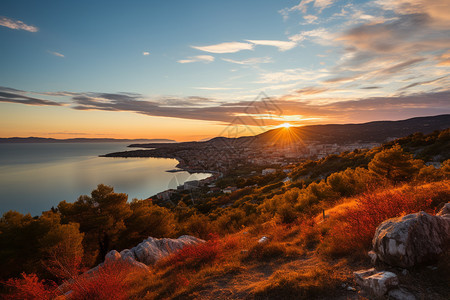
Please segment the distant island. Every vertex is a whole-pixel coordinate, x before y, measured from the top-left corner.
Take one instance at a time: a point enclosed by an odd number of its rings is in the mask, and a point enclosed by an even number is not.
[[[59,139],[52,138],[32,137],[12,137],[8,138],[0,138],[0,143],[90,143],[95,142],[95,143],[118,142],[137,142],[158,143],[176,143],[176,140],[166,139],[125,139],[103,138],[81,138]]]

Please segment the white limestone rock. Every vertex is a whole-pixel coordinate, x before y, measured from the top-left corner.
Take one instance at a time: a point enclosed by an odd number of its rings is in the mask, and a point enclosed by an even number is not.
[[[404,289],[400,288],[396,289],[394,289],[389,291],[388,294],[388,299],[397,300],[416,300],[416,297],[411,293]]]
[[[109,261],[115,261],[119,259],[130,263],[142,268],[142,265],[152,265],[161,259],[180,250],[187,245],[194,245],[205,242],[205,241],[189,235],[185,235],[175,239],[163,238],[159,239],[150,237],[131,249],[122,250],[119,254],[117,251],[113,250],[108,253],[105,258],[105,264]]]
[[[446,203],[440,210],[436,215],[439,216],[450,218],[450,202],[448,203]]]
[[[373,250],[376,254],[378,259],[390,265],[406,268],[419,264],[435,260],[449,246],[450,238],[450,214],[432,216],[424,212],[418,213],[410,214],[399,218],[395,218],[384,221],[377,229],[372,242],[373,246]]]
[[[397,275],[391,272],[384,271],[382,272],[377,272],[374,268],[366,270],[361,270],[354,273],[355,278],[357,283],[366,291],[377,298],[382,298],[386,295],[388,291],[397,287],[399,282]]]

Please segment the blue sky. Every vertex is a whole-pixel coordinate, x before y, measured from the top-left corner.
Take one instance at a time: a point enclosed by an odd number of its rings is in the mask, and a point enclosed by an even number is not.
[[[5,1],[0,2],[0,87],[0,135],[85,136],[175,137],[179,139],[195,139],[216,135],[225,126],[238,118],[239,122],[252,126],[257,118],[266,120],[264,130],[285,122],[296,124],[361,122],[383,119],[399,119],[422,115],[449,113],[450,19],[450,4],[445,0],[339,1],[328,0],[262,1]],[[262,91],[270,97],[271,109],[262,101],[252,102]],[[159,124],[165,124],[165,130],[150,130]],[[253,105],[257,113],[248,113],[248,105]],[[76,124],[77,119],[87,120],[87,125]],[[122,130],[113,120],[122,120]]]

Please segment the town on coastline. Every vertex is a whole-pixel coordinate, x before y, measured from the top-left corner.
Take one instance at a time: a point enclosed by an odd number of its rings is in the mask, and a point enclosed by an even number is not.
[[[278,173],[285,174],[284,183],[289,183],[291,179],[288,175],[292,170],[292,165],[301,161],[320,159],[332,154],[339,154],[346,151],[356,151],[379,146],[381,143],[369,142],[359,142],[340,145],[336,143],[332,144],[322,144],[318,143],[302,144],[291,144],[287,146],[277,145],[266,145],[262,147],[253,147],[249,145],[246,147],[236,147],[236,145],[229,144],[224,147],[210,147],[193,149],[178,151],[176,156],[171,156],[179,161],[178,168],[167,172],[187,171],[191,173],[199,172],[212,174],[208,178],[200,180],[193,180],[187,181],[177,187],[163,191],[149,198],[156,198],[158,202],[169,202],[180,199],[183,194],[188,194],[192,196],[193,192],[201,189],[209,195],[230,194],[238,190],[238,186],[230,185],[220,187],[216,185],[216,181],[231,176],[230,171],[235,170],[237,168],[242,171],[240,177],[261,176]],[[249,186],[245,186],[241,188],[248,188],[253,187],[258,184]],[[198,195],[202,193],[194,193]]]

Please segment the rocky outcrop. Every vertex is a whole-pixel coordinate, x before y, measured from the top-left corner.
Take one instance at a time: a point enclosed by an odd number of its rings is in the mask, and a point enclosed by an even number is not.
[[[184,235],[176,239],[162,238],[161,239],[149,237],[134,248],[122,250],[120,253],[115,250],[110,251],[105,258],[105,263],[121,261],[128,263],[140,268],[144,268],[148,265],[152,265],[161,259],[169,255],[178,251],[188,245],[194,245],[205,242],[205,241],[189,235]]]
[[[450,238],[450,203],[447,203],[436,216],[430,215],[424,212],[415,213],[398,218],[395,218],[384,221],[377,229],[373,241],[373,249],[378,259],[388,264],[405,268],[435,260],[449,246]]]
[[[399,283],[397,275],[391,272],[384,271],[382,272],[377,272],[374,268],[366,270],[361,270],[354,273],[355,279],[358,285],[362,287],[368,293],[376,298],[382,298],[391,290],[397,288]]]
[[[184,247],[190,245],[194,245],[205,242],[204,240],[188,235],[183,235],[176,239],[164,238],[159,239],[150,237],[131,249],[125,249],[120,252],[113,250],[106,254],[104,262],[80,275],[80,277],[93,277],[104,267],[111,264],[117,264],[121,266],[125,265],[144,270],[148,270],[148,265],[154,264],[161,259],[180,250]],[[64,293],[64,299],[70,300],[74,297],[71,296],[72,291],[69,286],[75,281],[71,280],[58,287],[61,292]]]

